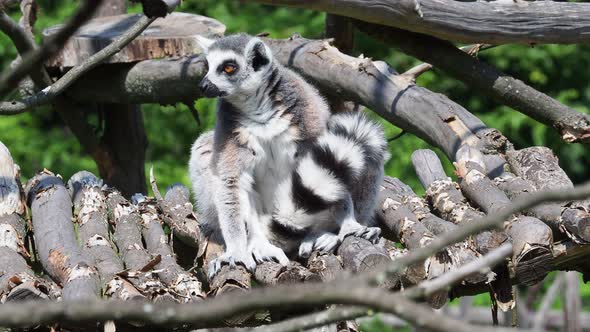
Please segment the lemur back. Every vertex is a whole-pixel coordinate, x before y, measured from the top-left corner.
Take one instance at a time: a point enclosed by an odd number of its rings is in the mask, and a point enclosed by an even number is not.
[[[353,233],[374,239],[379,229],[358,225],[357,218],[370,227],[374,200],[373,189],[360,189],[356,181],[378,181],[382,175],[383,153],[373,161],[374,136],[351,132],[362,128],[376,129],[375,135],[383,135],[379,127],[375,127],[360,115],[340,115],[330,117],[329,108],[317,90],[295,73],[277,63],[269,49],[260,39],[245,35],[234,35],[214,41],[201,39],[200,43],[207,55],[208,72],[199,86],[206,97],[219,97],[216,126],[213,133],[207,132],[197,139],[191,151],[189,170],[197,205],[204,222],[211,230],[221,232],[225,245],[226,252],[210,264],[209,273],[215,274],[223,263],[241,263],[253,271],[257,263],[267,260],[275,260],[287,265],[288,259],[283,251],[290,251],[300,243],[299,254],[306,255],[312,248],[331,250],[345,234]],[[277,235],[283,227],[298,231],[297,238],[287,241]],[[313,194],[321,198],[326,204],[314,206]],[[336,173],[344,166],[352,168],[352,174]],[[315,225],[309,217],[313,215],[321,218]],[[326,184],[320,187],[314,186],[314,182]],[[291,197],[292,204],[288,203],[286,197]]]

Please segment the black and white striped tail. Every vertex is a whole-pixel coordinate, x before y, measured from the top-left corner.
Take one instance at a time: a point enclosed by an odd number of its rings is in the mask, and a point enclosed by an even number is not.
[[[282,224],[288,226],[293,226],[294,231],[305,229],[312,226],[318,219],[318,215],[330,209],[333,205],[355,196],[355,188],[366,186],[375,186],[379,184],[367,183],[362,183],[368,173],[382,172],[384,162],[388,157],[387,146],[382,127],[378,124],[370,120],[361,112],[334,114],[329,121],[328,130],[305,148],[289,183],[283,184],[290,187],[281,189],[283,199],[278,202],[279,213],[275,219]]]

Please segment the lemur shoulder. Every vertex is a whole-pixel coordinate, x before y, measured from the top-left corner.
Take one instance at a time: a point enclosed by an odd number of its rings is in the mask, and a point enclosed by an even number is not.
[[[197,206],[206,225],[212,230],[221,232],[225,245],[225,253],[210,263],[209,274],[215,274],[224,263],[232,265],[239,263],[253,271],[256,264],[268,260],[275,260],[285,265],[289,262],[286,254],[308,256],[313,249],[331,251],[346,235],[353,234],[375,241],[381,231],[374,226],[373,213],[378,186],[383,175],[383,165],[388,157],[386,145],[381,127],[365,118],[362,113],[330,115],[329,107],[316,89],[297,74],[276,62],[269,48],[261,39],[242,34],[214,40],[200,38],[200,43],[206,54],[208,72],[199,85],[205,97],[219,98],[215,130],[200,135],[192,147],[189,169]]]

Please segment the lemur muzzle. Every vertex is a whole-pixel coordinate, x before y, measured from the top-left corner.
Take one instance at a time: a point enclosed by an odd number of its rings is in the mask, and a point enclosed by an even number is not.
[[[214,98],[222,96],[223,94],[218,88],[215,84],[212,83],[209,79],[205,77],[199,84],[199,88],[204,96],[207,98]]]

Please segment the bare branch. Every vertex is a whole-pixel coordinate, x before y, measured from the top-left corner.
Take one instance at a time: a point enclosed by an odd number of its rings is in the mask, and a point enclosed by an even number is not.
[[[152,18],[153,17],[165,17],[167,14],[172,12],[181,2],[181,0],[131,0],[137,2],[141,2],[144,14],[148,17]]]
[[[61,30],[52,37],[48,38],[41,47],[33,52],[24,55],[20,64],[12,70],[7,72],[3,72],[0,76],[0,97],[9,92],[32,70],[41,66],[43,61],[50,57],[60,49],[61,49],[68,39],[77,31],[80,26],[90,19],[103,0],[86,0],[69,21],[65,24]]]
[[[492,66],[463,52],[450,43],[433,37],[391,28],[355,21],[356,26],[365,32],[394,46],[399,48],[405,53],[431,64],[502,103],[545,124],[558,130],[563,139],[567,142],[577,142],[590,143],[590,116],[579,112],[565,105],[553,98],[533,88],[522,81],[504,73]]]
[[[582,309],[579,274],[575,271],[569,271],[565,273],[564,287],[565,289],[563,296],[563,311],[564,331],[569,332],[573,332],[582,331],[582,317],[581,313]]]
[[[109,57],[121,50],[127,44],[137,37],[142,32],[157,18],[153,18],[141,17],[128,31],[112,43],[100,51],[91,56],[79,66],[73,68],[69,71],[57,81],[37,94],[25,99],[21,101],[4,102],[0,103],[0,114],[4,114],[9,115],[22,113],[32,108],[49,102],[59,95],[73,83],[77,79],[82,75],[96,66]],[[54,36],[60,35],[61,31]]]
[[[418,77],[426,72],[430,71],[433,67],[433,65],[429,63],[423,63],[413,67],[401,74],[409,77],[415,81]],[[477,56],[478,52],[484,50],[496,47],[499,45],[481,44],[474,44],[470,45],[459,48],[466,53],[472,56]]]
[[[303,331],[314,328],[324,326],[328,324],[347,320],[351,320],[356,318],[370,315],[370,309],[364,307],[346,306],[336,306],[320,312],[296,317],[273,324],[256,328],[251,331],[254,332],[292,332]]]
[[[20,26],[9,16],[4,12],[0,12],[0,28],[12,41],[21,57],[37,48],[31,35]],[[29,74],[39,89],[42,88],[52,83],[52,82],[49,76],[43,68],[39,67],[37,70],[33,69]]]
[[[545,320],[546,322],[547,313],[551,308],[551,306],[555,301],[563,287],[563,285],[565,274],[562,272],[557,274],[557,275],[544,297],[540,307],[533,319],[533,330],[540,331],[544,330]]]
[[[515,43],[558,43],[562,44],[586,42],[590,40],[590,4],[585,3],[539,2],[529,2],[524,5],[520,1],[512,2],[493,1],[443,2],[432,0],[322,0],[311,1],[289,0],[248,0],[252,2],[312,9],[354,18],[372,23],[395,27],[411,31],[428,34],[444,39],[470,43],[487,43],[492,44]]]
[[[111,320],[141,321],[150,324],[162,325],[176,323],[189,323],[194,328],[216,326],[223,320],[239,314],[257,310],[297,305],[304,306],[331,303],[338,303],[368,306],[380,311],[394,314],[418,326],[427,328],[433,331],[447,331],[466,332],[475,330],[482,331],[516,331],[512,329],[497,329],[475,326],[444,316],[433,315],[432,309],[414,302],[399,294],[384,292],[381,288],[367,287],[351,287],[347,284],[329,283],[331,284],[300,284],[280,286],[268,289],[258,289],[246,294],[232,293],[195,304],[155,304],[108,302],[97,301],[81,302],[77,301],[50,303],[24,303],[5,305],[0,305],[0,319],[6,327],[20,326],[28,324],[41,324],[51,322],[91,322]]]

